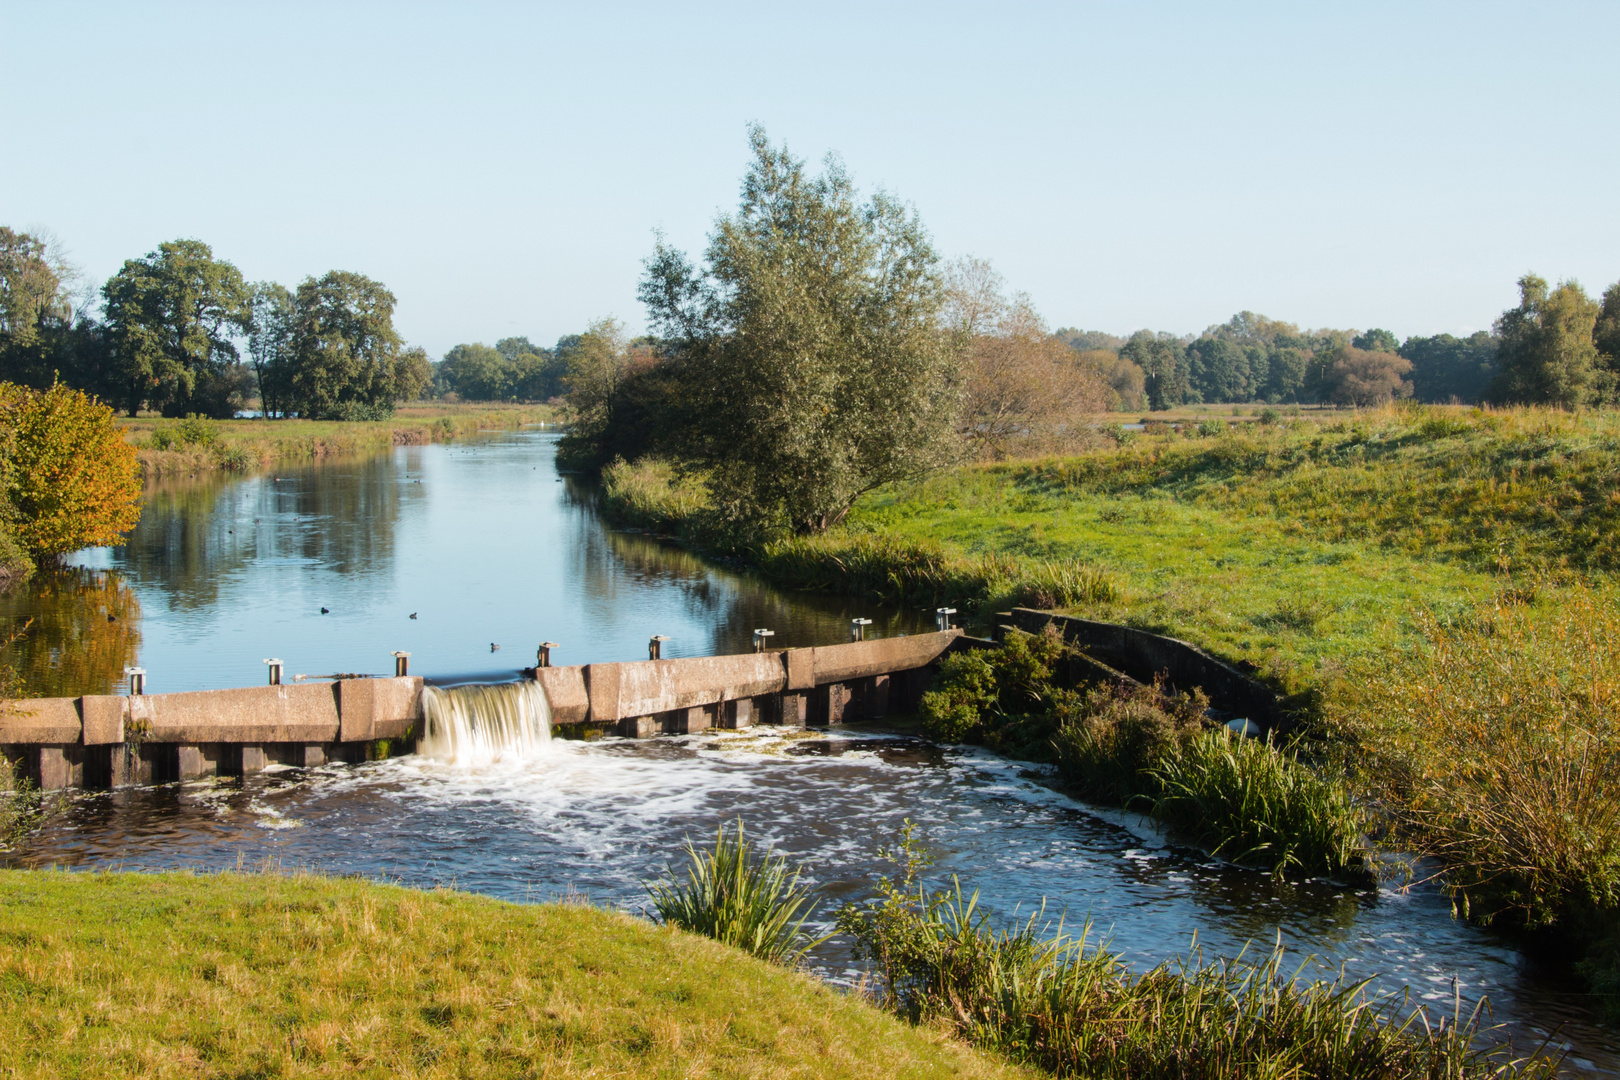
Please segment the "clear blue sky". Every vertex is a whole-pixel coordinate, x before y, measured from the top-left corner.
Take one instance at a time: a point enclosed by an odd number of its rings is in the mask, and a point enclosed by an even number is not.
[[[1387,327],[1401,335],[1481,329],[1515,299],[1514,280],[1528,269],[1600,290],[1620,276],[1619,3],[953,4],[90,4],[5,0],[0,9],[0,224],[51,229],[87,275],[99,281],[167,238],[199,237],[252,278],[296,282],[333,268],[365,272],[395,290],[401,333],[437,356],[454,343],[525,333],[544,344],[606,313],[643,325],[634,285],[657,228],[688,250],[700,249],[715,216],[735,206],[750,120],[812,162],[834,149],[866,190],[879,185],[916,205],[942,253],[986,256],[1057,325],[1193,332],[1245,308],[1310,326]]]

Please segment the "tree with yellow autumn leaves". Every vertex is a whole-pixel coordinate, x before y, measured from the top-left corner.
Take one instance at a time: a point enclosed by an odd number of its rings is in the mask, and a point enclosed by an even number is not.
[[[32,562],[53,559],[84,547],[121,544],[139,519],[140,478],[135,452],[115,423],[112,409],[91,396],[58,383],[43,391],[0,382],[0,577],[26,573]]]

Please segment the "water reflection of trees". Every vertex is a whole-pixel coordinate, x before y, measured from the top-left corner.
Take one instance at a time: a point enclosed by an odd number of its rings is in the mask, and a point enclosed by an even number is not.
[[[0,662],[15,672],[26,694],[33,696],[71,696],[117,692],[125,665],[134,664],[140,640],[140,604],[119,573],[73,568],[40,570],[32,579],[0,595],[0,633],[7,635],[31,619],[26,631],[8,647],[0,650]]]
[[[326,464],[246,479],[223,479],[216,476],[163,481],[147,487],[142,520],[125,547],[114,553],[115,562],[140,580],[160,586],[176,609],[201,609],[218,602],[221,583],[254,561],[293,560],[338,573],[363,576],[386,571],[394,558],[394,539],[403,501],[422,498],[420,486],[401,491],[402,480],[391,456],[338,465]]]
[[[874,620],[866,632],[873,637],[894,636],[933,628],[923,612],[884,607],[855,598],[809,593],[784,594],[750,574],[724,570],[679,547],[646,535],[589,528],[581,531],[580,543],[575,547],[579,577],[592,599],[610,603],[624,575],[635,581],[652,580],[675,587],[691,614],[713,627],[706,652],[718,654],[749,651],[755,627],[776,630],[773,646],[825,645],[847,640],[851,618],[862,617]]]
[[[712,627],[710,641],[690,652],[722,654],[751,650],[753,629],[766,627],[777,632],[772,644],[777,647],[831,644],[847,640],[850,618],[861,617],[874,620],[866,632],[873,638],[932,629],[932,620],[924,612],[884,607],[858,598],[809,593],[782,593],[751,574],[726,570],[668,541],[645,534],[607,529],[598,518],[596,486],[571,476],[565,478],[565,503],[576,515],[572,573],[592,603],[608,610],[619,606],[623,586],[651,582],[674,587],[694,617]]]

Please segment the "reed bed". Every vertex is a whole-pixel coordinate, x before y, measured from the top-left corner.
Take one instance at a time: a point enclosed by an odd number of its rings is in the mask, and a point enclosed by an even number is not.
[[[1275,873],[1338,875],[1365,868],[1365,816],[1344,785],[1300,764],[1295,754],[1278,750],[1270,740],[1249,739],[1221,730],[1206,732],[1177,746],[1153,771],[1159,793],[1152,803],[1151,815],[1174,830],[1207,845],[1212,853],[1242,865],[1270,868]]]
[[[898,879],[883,879],[874,900],[840,908],[838,926],[855,937],[861,954],[877,963],[888,1003],[915,1022],[946,1025],[968,1041],[1058,1075],[1133,1080],[1210,1080],[1313,1077],[1403,1079],[1555,1076],[1555,1061],[1513,1059],[1511,1047],[1486,1047],[1477,1014],[1436,1018],[1403,1000],[1371,1000],[1365,982],[1308,980],[1285,971],[1280,948],[1259,959],[1233,958],[1205,962],[1195,947],[1191,957],[1136,975],[1104,944],[1094,944],[1089,922],[1075,936],[1032,918],[1001,931],[954,878],[949,889],[930,892],[917,883],[917,872],[927,865],[907,833],[897,860],[905,868]]]
[[[1238,864],[1285,874],[1366,875],[1365,816],[1336,772],[1319,772],[1270,741],[1236,737],[1208,717],[1208,700],[1199,689],[1172,694],[1165,686],[1110,679],[1070,686],[1079,659],[1052,626],[1039,636],[1012,631],[999,648],[957,653],[943,659],[932,689],[921,697],[920,716],[926,733],[943,742],[975,742],[1020,758],[1053,762],[1069,791],[1091,801],[1137,809],[1149,814],[1180,836]]]
[[[713,849],[700,851],[688,840],[685,847],[688,857],[685,881],[667,865],[664,880],[646,886],[660,921],[738,948],[760,959],[795,967],[807,951],[826,938],[814,938],[803,929],[813,909],[808,888],[800,884],[798,870],[788,871],[785,856],[759,851],[745,839],[743,822],[738,818],[734,830],[721,825]]]
[[[632,464],[619,457],[602,469],[602,510],[610,519],[621,525],[667,532],[678,532],[711,507],[708,491],[699,477],[680,474],[674,463],[666,459],[653,457],[641,459]]]

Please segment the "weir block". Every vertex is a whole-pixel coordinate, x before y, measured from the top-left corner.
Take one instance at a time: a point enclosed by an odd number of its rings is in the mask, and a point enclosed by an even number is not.
[[[422,678],[402,676],[149,695],[102,695],[0,702],[0,749],[43,788],[164,783],[214,776],[254,775],[273,763],[304,767],[368,760],[377,741],[407,738],[423,722]],[[959,630],[904,637],[725,656],[594,664],[533,670],[557,725],[585,724],[634,737],[770,724],[799,729],[807,723],[834,724],[913,707],[939,657],[965,640]]]

